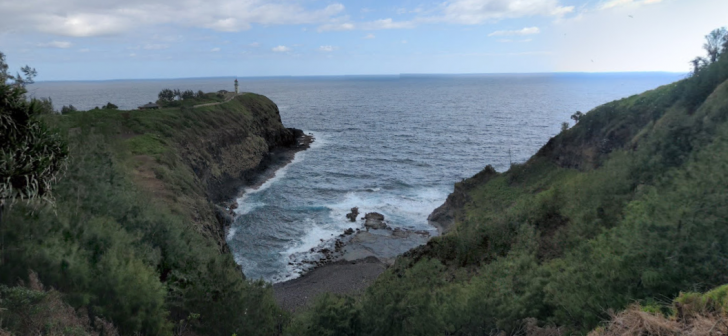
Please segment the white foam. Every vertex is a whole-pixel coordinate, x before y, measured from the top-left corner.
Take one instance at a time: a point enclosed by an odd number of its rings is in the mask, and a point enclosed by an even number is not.
[[[349,213],[351,208],[358,206],[361,218],[366,212],[377,212],[382,213],[390,224],[395,227],[404,226],[402,222],[414,223],[418,229],[431,229],[427,221],[427,218],[431,212],[443,202],[447,195],[447,192],[433,188],[422,188],[404,195],[366,192],[348,192],[341,202],[326,206],[331,209],[330,215],[333,220],[346,223],[346,214]]]
[[[302,161],[303,161],[306,151],[300,151],[295,153],[292,161],[283,167],[275,171],[273,176],[258,187],[247,188],[243,191],[243,195],[236,200],[238,206],[234,213],[239,216],[247,214],[256,209],[265,205],[264,203],[258,202],[248,202],[247,199],[252,195],[263,191],[269,188],[275,183],[285,177],[286,173],[291,166]],[[317,132],[307,132],[313,134],[314,139],[315,139],[310,148],[314,148],[313,144],[318,144],[317,148],[322,146],[318,139],[322,136]]]
[[[286,264],[285,271],[276,276],[271,280],[275,283],[291,280],[299,277],[307,271],[315,267],[317,263],[324,259],[325,255],[320,252],[324,247],[334,251],[336,240],[342,232],[338,229],[334,227],[326,227],[317,224],[310,218],[305,221],[311,226],[303,237],[284,251],[280,252],[282,262]]]
[[[325,241],[341,234],[341,231],[330,228],[327,228],[314,224],[301,239],[297,243],[281,253],[283,256],[287,257],[293,254],[309,251],[313,248],[321,244],[321,240]]]
[[[318,149],[324,146],[328,143],[329,138],[327,135],[320,132],[306,131],[304,131],[305,134],[313,136],[314,140],[310,145],[309,150],[314,149]]]

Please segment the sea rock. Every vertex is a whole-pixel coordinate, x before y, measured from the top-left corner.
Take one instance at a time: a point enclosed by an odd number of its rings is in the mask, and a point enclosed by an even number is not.
[[[353,207],[352,209],[351,207],[351,212],[346,215],[346,216],[351,222],[355,222],[357,217],[358,217],[359,211],[358,207]]]
[[[344,231],[345,236],[346,235],[350,235],[354,233],[354,230],[351,228],[350,228]]]
[[[368,229],[386,229],[387,227],[386,223],[384,221],[384,216],[381,214],[374,212],[372,213],[367,213],[365,216],[365,222],[364,226]]]

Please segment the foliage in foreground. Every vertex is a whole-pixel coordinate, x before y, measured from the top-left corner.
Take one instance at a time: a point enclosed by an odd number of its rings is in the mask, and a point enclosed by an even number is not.
[[[76,310],[63,301],[61,293],[52,289],[46,290],[34,272],[30,272],[27,286],[21,282],[19,286],[9,287],[0,284],[0,306],[4,307],[0,311],[0,335],[36,335],[59,336],[63,335],[76,336],[118,336],[118,332],[112,324],[98,317],[92,322],[85,312]]]
[[[229,254],[220,254],[216,245],[195,230],[187,217],[172,213],[138,188],[131,179],[126,160],[130,144],[104,130],[92,114],[80,113],[72,116],[52,116],[68,124],[62,127],[69,130],[70,160],[67,172],[55,187],[57,202],[54,210],[46,206],[18,205],[6,213],[1,233],[4,237],[3,262],[0,266],[0,283],[11,284],[27,275],[28,268],[37,271],[43,282],[61,292],[73,307],[86,308],[91,318],[98,316],[111,320],[124,335],[140,332],[151,335],[170,335],[175,326],[172,321],[180,321],[192,314],[201,314],[189,329],[202,330],[208,335],[255,334],[266,335],[274,332],[281,315],[273,300],[270,287],[264,284],[246,281]],[[178,162],[177,169],[183,169]]]
[[[291,335],[331,334],[343,330],[349,335],[471,335],[541,333],[587,333],[609,317],[609,309],[620,310],[638,302],[646,305],[671,299],[684,290],[699,291],[728,282],[728,232],[725,228],[728,206],[728,56],[715,59],[686,80],[601,106],[579,118],[578,124],[555,137],[528,162],[480,181],[477,176],[455,186],[466,195],[466,205],[457,212],[454,230],[403,256],[360,297],[327,297],[302,314],[296,316],[286,332]]]
[[[723,335],[728,334],[728,285],[724,285],[705,293],[682,293],[673,301],[672,305],[664,306],[655,304],[643,306],[636,304],[618,314],[612,314],[611,320],[603,327],[599,327],[589,333],[589,336],[656,335],[677,335],[698,336]]]
[[[181,160],[171,139],[178,137],[190,142],[203,131],[231,121],[231,116],[253,117],[237,102],[213,108],[189,110],[164,110],[151,114],[144,111],[117,112],[110,103],[106,109],[60,115],[18,114],[13,111],[31,111],[21,89],[3,87],[2,95],[1,116],[10,115],[16,129],[26,124],[16,122],[32,120],[34,129],[45,131],[50,124],[62,133],[44,143],[41,149],[52,150],[68,141],[68,168],[53,186],[56,203],[20,202],[0,215],[0,284],[5,286],[0,292],[0,327],[17,335],[35,334],[38,323],[49,326],[43,334],[92,334],[98,330],[95,321],[111,321],[121,335],[170,335],[183,329],[207,335],[274,335],[284,316],[274,302],[270,286],[264,283],[246,280],[230,255],[220,253],[218,245],[194,224],[191,213],[205,207],[181,209],[173,200],[204,194],[203,188],[195,184],[193,172]],[[181,188],[172,200],[156,198],[134,179],[140,159],[145,159],[168,188]],[[4,164],[3,168],[39,168],[44,174],[52,171],[43,163],[54,162],[56,152],[40,154],[37,160],[21,165]],[[33,282],[27,271],[34,270],[42,282],[53,290],[45,292],[14,285],[19,281]],[[28,154],[27,150],[15,151],[14,141],[3,141],[14,133],[3,130],[2,137],[3,160],[17,153]],[[67,327],[57,319],[70,321],[82,327]],[[3,199],[9,191],[21,190],[13,185],[13,189],[3,188]],[[136,133],[131,139],[121,132],[130,130]],[[39,186],[42,192],[45,184],[33,183]],[[64,316],[54,317],[58,311]]]
[[[2,223],[2,213],[7,203],[12,203],[16,200],[30,200],[42,198],[49,199],[51,195],[51,187],[62,167],[68,154],[65,143],[57,133],[50,130],[40,119],[45,102],[50,100],[27,100],[25,96],[26,91],[25,84],[32,83],[35,70],[26,66],[22,69],[26,77],[9,75],[4,54],[0,51],[0,211],[0,223]]]

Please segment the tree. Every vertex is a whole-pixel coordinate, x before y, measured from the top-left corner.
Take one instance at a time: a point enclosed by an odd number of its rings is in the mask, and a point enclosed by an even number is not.
[[[19,73],[15,76],[10,75],[8,71],[9,67],[6,62],[6,59],[4,53],[0,52],[0,85],[7,85],[9,81],[13,81],[12,85],[18,87],[23,87],[27,84],[31,84],[34,83],[33,78],[37,75],[37,71],[33,68],[31,68],[27,65],[21,68],[21,72],[22,72],[24,76],[21,76]]]
[[[65,114],[79,111],[72,105],[68,105],[70,106],[64,106],[62,107],[60,112],[61,114]]]
[[[53,108],[53,105],[52,100],[49,96],[49,98],[38,98],[40,99],[33,98],[32,100],[36,101],[39,107],[40,113],[41,114],[54,114],[56,113]]]
[[[21,69],[26,77],[8,75],[4,54],[0,53],[0,102],[0,221],[2,214],[2,210],[6,203],[11,204],[17,200],[31,200],[40,199],[48,201],[52,201],[51,192],[53,183],[62,169],[68,154],[67,146],[58,133],[52,131],[39,119],[42,112],[40,100],[27,100],[25,85],[33,82],[33,78],[36,74],[36,70],[27,66]]]
[[[195,96],[195,98],[201,99],[199,98],[204,98],[205,94],[202,90],[198,90],[198,91]]]
[[[712,32],[705,36],[706,41],[703,47],[706,51],[708,56],[709,63],[716,62],[725,50],[726,43],[728,43],[728,29],[723,27],[713,30]]]
[[[562,122],[561,127],[561,132],[564,132],[568,130],[569,128],[569,123],[567,122]]]
[[[580,120],[584,115],[582,112],[578,111],[571,116],[571,118],[576,122],[574,123],[578,123]]]
[[[181,97],[183,100],[186,99],[192,99],[196,96],[195,95],[194,91],[190,90],[184,90],[186,91],[182,92]]]
[[[174,91],[173,91],[170,89],[163,89],[158,95],[159,100],[166,102],[169,102],[174,101],[175,95]]]
[[[118,106],[109,102],[108,101],[107,105],[106,105],[101,108],[106,109],[118,109]]]
[[[693,68],[693,75],[694,75],[698,74],[701,70],[707,66],[709,62],[707,58],[701,57],[697,57],[690,61],[690,62]]]

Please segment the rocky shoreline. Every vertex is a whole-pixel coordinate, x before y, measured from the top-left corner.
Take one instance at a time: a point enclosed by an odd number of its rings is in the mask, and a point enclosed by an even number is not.
[[[375,212],[360,214],[356,207],[342,219],[360,223],[360,227],[347,229],[337,236],[321,239],[321,243],[307,251],[290,255],[288,265],[292,273],[301,275],[293,279],[274,284],[273,288],[277,302],[287,311],[294,311],[306,306],[319,294],[326,292],[342,294],[358,292],[366,288],[393,263],[396,257],[418,246],[425,244],[434,235],[431,231],[394,227],[386,221],[384,215]],[[276,171],[291,163],[297,152],[308,149],[315,138],[296,129],[290,129],[295,135],[296,143],[289,146],[280,146],[269,152],[256,169],[245,172],[244,176],[236,184],[235,193],[230,193],[231,188],[227,188],[214,198],[226,200],[216,203],[216,210],[219,221],[224,224],[226,235],[235,218],[235,211],[240,191],[245,188],[257,188],[276,175]]]
[[[360,220],[363,228],[348,229],[334,239],[324,240],[317,246],[306,252],[289,255],[289,267],[300,271],[302,275],[295,279],[273,284],[276,301],[287,311],[295,311],[307,305],[319,294],[326,292],[345,294],[355,293],[366,288],[395,261],[396,257],[418,246],[425,244],[432,237],[429,231],[395,227],[391,227],[382,214],[374,212],[365,214],[358,219],[358,209],[354,207],[347,217],[350,221]]]
[[[235,215],[234,211],[237,207],[237,198],[240,197],[241,191],[247,188],[256,188],[275,176],[276,171],[284,167],[289,164],[294,160],[296,153],[308,149],[315,140],[313,134],[305,134],[301,129],[289,128],[295,138],[295,142],[286,146],[280,146],[275,148],[269,152],[255,169],[247,171],[244,174],[236,183],[231,183],[232,188],[228,188],[224,191],[219,191],[213,198],[219,201],[215,204],[218,220],[225,229],[225,235],[234,221]]]

